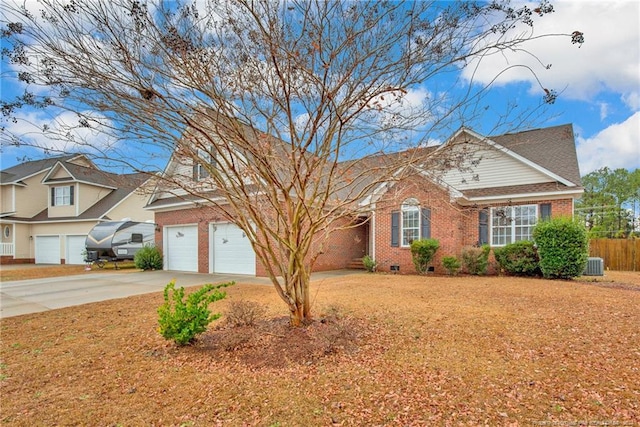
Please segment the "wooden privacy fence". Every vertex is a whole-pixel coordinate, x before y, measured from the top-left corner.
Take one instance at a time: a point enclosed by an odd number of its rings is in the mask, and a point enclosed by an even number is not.
[[[592,239],[590,242],[589,257],[601,257],[604,261],[604,268],[609,270],[628,271],[640,271],[640,239]]]

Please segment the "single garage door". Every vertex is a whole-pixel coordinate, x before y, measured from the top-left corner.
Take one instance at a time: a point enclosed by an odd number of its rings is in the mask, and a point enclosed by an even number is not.
[[[164,237],[165,245],[164,251],[166,270],[181,271],[198,272],[198,252],[197,225],[190,226],[174,226],[164,227],[165,239]]]
[[[60,240],[59,236],[35,236],[35,264],[60,264],[61,257],[60,244]]]
[[[213,224],[210,235],[213,257],[212,273],[241,274],[255,275],[256,271],[256,259],[255,254],[249,240],[243,231],[234,224],[229,223]]]
[[[69,235],[66,239],[66,255],[65,260],[66,264],[72,264],[76,265],[80,264],[84,264],[84,256],[86,236],[80,235]]]

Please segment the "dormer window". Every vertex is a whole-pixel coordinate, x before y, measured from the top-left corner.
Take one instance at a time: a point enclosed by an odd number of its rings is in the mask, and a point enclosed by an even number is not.
[[[69,206],[74,204],[74,186],[64,186],[60,187],[51,187],[51,206]]]

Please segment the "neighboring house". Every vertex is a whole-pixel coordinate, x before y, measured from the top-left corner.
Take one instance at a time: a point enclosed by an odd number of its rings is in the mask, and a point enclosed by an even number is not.
[[[335,233],[314,267],[315,271],[346,268],[367,253],[378,262],[378,271],[415,272],[409,248],[411,240],[425,237],[436,238],[441,244],[433,264],[437,272],[442,272],[441,257],[449,255],[460,256],[463,247],[489,244],[495,247],[516,241],[530,239],[533,226],[542,219],[552,216],[572,216],[574,201],[583,194],[571,124],[486,138],[464,127],[436,150],[472,148],[463,167],[453,168],[434,180],[428,170],[417,170],[402,181],[381,185],[361,202],[360,226]],[[200,272],[239,273],[265,275],[265,269],[257,262],[249,241],[239,228],[196,197],[157,190],[151,198],[147,208],[155,212],[155,220],[161,229],[155,238],[165,254],[165,269]],[[193,179],[198,180],[199,168],[171,161],[165,171],[168,175],[193,168]]]
[[[149,196],[143,192],[149,181],[149,174],[135,174],[117,175],[100,170],[84,154],[63,156],[23,163],[0,171],[0,227],[2,234],[0,249],[0,263],[84,264],[85,237],[93,226],[102,221],[130,218],[135,221],[153,221],[153,213],[143,208]]]

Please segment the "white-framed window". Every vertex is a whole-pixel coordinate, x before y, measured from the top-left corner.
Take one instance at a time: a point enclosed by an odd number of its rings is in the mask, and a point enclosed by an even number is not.
[[[523,205],[521,206],[515,206],[497,207],[491,208],[491,246],[503,246],[518,241],[532,239],[532,231],[538,220],[538,205]]]
[[[401,246],[406,247],[410,246],[412,241],[420,239],[420,210],[419,203],[415,198],[411,198],[404,201],[401,207],[401,233],[402,239]]]
[[[62,187],[52,187],[52,206],[66,206],[73,205],[73,186],[66,186]]]
[[[7,225],[5,225],[3,232],[4,238],[7,239],[10,237],[11,233],[10,227]]]
[[[205,179],[210,176],[209,169],[208,171],[207,167],[216,167],[217,163],[212,149],[210,153],[202,149],[198,149],[197,153],[198,157],[194,162],[193,179],[196,181],[200,181]]]

